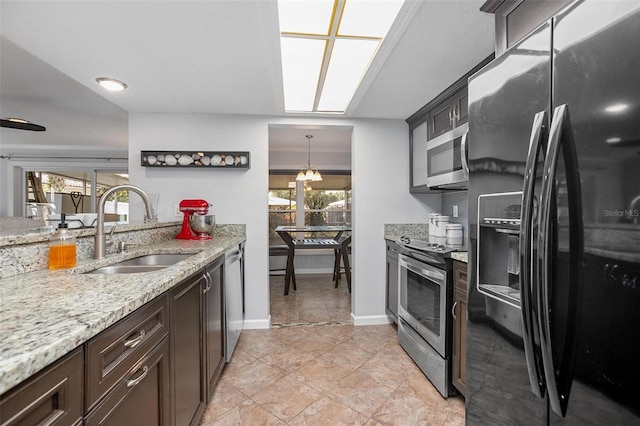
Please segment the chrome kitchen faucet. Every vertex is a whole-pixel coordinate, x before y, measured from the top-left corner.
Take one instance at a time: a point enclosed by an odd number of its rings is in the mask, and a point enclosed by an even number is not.
[[[126,190],[134,192],[140,195],[145,205],[147,217],[154,217],[154,214],[150,198],[146,192],[137,186],[129,185],[119,185],[109,189],[103,194],[99,200],[97,210],[97,217],[94,252],[94,259],[103,259],[106,255],[106,238],[104,232],[104,214],[105,204],[110,195],[122,190]]]

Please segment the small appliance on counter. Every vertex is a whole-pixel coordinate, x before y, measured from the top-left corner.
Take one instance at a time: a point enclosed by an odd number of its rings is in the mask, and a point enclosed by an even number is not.
[[[212,239],[212,234],[215,223],[215,215],[208,215],[209,208],[213,205],[202,199],[186,199],[179,202],[179,209],[184,215],[182,229],[175,239],[200,240],[207,240]]]

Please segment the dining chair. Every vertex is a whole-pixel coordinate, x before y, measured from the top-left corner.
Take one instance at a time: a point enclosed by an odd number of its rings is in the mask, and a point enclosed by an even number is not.
[[[334,275],[335,287],[337,289],[341,274],[343,270],[347,280],[348,290],[351,294],[351,271],[349,258],[351,239],[352,241],[352,236],[349,236],[341,240],[339,247],[334,250],[335,254]],[[341,266],[341,258],[342,260],[342,266]]]
[[[295,249],[295,243],[292,236],[287,232],[280,232],[279,234],[286,244],[287,248],[287,261],[285,271],[285,284],[284,295],[288,295],[291,282],[293,285],[293,289],[297,290],[294,267]]]
[[[283,244],[281,245],[269,245],[269,257],[273,257],[288,256],[289,247]],[[277,276],[286,275],[286,264],[284,268],[269,268],[269,276]],[[284,274],[276,274],[272,272],[284,272]]]

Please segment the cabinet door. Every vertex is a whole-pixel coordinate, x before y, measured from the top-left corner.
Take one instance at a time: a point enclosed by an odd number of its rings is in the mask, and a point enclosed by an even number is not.
[[[386,307],[387,313],[391,315],[392,319],[397,323],[398,311],[398,264],[398,249],[394,247],[397,244],[388,242],[387,245],[386,268],[386,284],[387,302]]]
[[[175,287],[171,290],[170,320],[171,326],[170,334],[171,342],[172,368],[172,398],[175,425],[189,425],[197,422],[203,411],[206,403],[204,350],[203,344],[204,308],[203,291],[206,285],[204,273],[200,272]]]
[[[448,131],[454,129],[454,114],[455,104],[449,98],[441,104],[435,107],[429,114],[429,139],[432,139],[447,132]]]
[[[207,400],[210,400],[214,392],[215,386],[224,366],[224,337],[223,333],[224,317],[222,291],[224,268],[224,256],[220,258],[207,267],[207,278],[208,282],[205,291],[205,316],[206,320],[205,327],[206,363]]]
[[[169,378],[169,350],[168,337],[165,337],[162,341],[143,357],[94,410],[86,418],[85,425],[123,426],[127,425],[136,426],[166,426],[170,425],[169,404],[170,393]]]
[[[429,115],[429,140],[441,135],[468,121],[468,90],[466,85],[454,93],[441,104],[435,107]]]
[[[37,424],[56,425],[72,425],[82,420],[83,410],[83,350],[79,348],[47,368],[37,375],[4,394],[0,398],[0,422],[1,426],[16,425],[33,425]]]
[[[412,192],[421,187],[426,188],[427,170],[427,150],[426,146],[427,142],[427,123],[426,121],[411,130],[410,150],[411,160],[410,158],[411,171],[410,190]]]
[[[466,264],[456,261],[454,264],[454,305],[453,309],[454,321],[452,369],[452,380],[454,385],[460,392],[464,396],[466,392],[466,335],[467,313],[467,273]]]
[[[454,127],[456,127],[467,122],[468,122],[468,89],[465,85],[465,87],[456,93],[453,98],[453,102],[455,110],[454,119]]]

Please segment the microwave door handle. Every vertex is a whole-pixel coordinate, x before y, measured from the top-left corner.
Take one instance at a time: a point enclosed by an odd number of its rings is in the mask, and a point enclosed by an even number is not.
[[[540,285],[538,289],[539,324],[541,332],[540,341],[545,376],[550,405],[554,412],[563,417],[566,413],[573,376],[574,356],[577,340],[577,327],[578,305],[580,297],[579,272],[583,249],[582,224],[580,185],[575,147],[567,105],[560,105],[554,110],[544,167],[540,212],[538,216],[538,258],[537,265]],[[567,321],[565,325],[566,335],[562,343],[563,347],[556,352],[562,354],[562,358],[554,362],[551,329],[552,263],[554,257],[552,237],[551,210],[554,205],[556,170],[561,148],[565,166],[569,212],[569,279],[553,285],[568,285],[570,296],[565,306]]]
[[[535,182],[539,156],[543,142],[546,113],[543,111],[536,114],[534,118],[531,132],[528,155],[525,169],[522,200],[522,212],[521,225],[519,233],[520,239],[519,255],[520,259],[520,272],[521,312],[523,323],[523,337],[526,363],[531,387],[533,394],[541,398],[545,396],[545,385],[541,354],[536,349],[535,340],[539,335],[538,322],[533,311],[534,304],[533,275],[532,263],[533,259],[533,219]]]
[[[462,137],[461,146],[461,161],[463,170],[466,177],[468,178],[469,174],[469,170],[467,154],[467,147],[468,131],[467,129]]]

